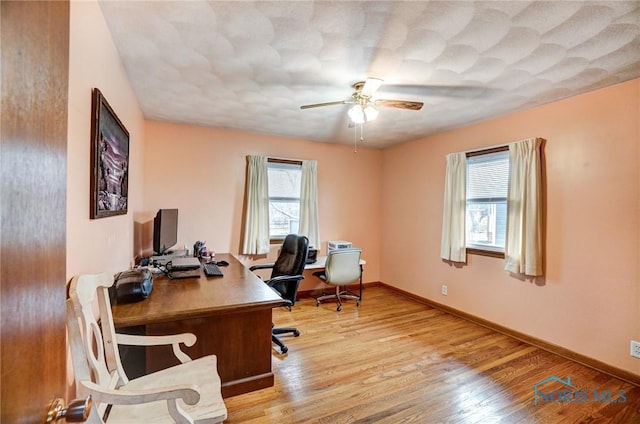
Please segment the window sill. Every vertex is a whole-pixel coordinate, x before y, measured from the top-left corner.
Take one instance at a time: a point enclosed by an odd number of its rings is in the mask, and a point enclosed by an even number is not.
[[[473,248],[467,247],[465,251],[469,254],[492,257],[505,259],[505,255],[504,252],[503,252]]]

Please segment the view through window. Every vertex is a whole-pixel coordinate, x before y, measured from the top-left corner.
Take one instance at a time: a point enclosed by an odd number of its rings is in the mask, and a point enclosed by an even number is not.
[[[507,208],[507,196],[509,173],[509,154],[507,149],[501,151],[469,155],[467,159],[466,228],[466,244],[467,248],[504,253],[506,234]]]
[[[269,230],[271,239],[283,239],[287,234],[294,233],[298,233],[300,210],[300,204],[301,182],[302,171],[301,162],[289,161],[280,161],[269,159],[268,164],[269,211]]]

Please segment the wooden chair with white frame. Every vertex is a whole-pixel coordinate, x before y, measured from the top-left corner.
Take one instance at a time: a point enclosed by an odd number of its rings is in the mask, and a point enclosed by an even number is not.
[[[67,323],[77,394],[81,397],[91,396],[91,411],[87,422],[103,424],[142,422],[153,423],[222,423],[228,415],[221,394],[221,381],[217,371],[216,356],[212,355],[192,360],[180,348],[180,343],[191,347],[196,341],[195,335],[189,333],[167,336],[137,336],[117,334],[114,327],[108,290],[113,283],[113,274],[94,274],[75,277],[71,280],[67,305]],[[172,345],[174,353],[181,364],[131,380],[127,378],[121,363],[118,344],[147,346],[156,345]],[[97,301],[98,313],[97,317],[94,308]]]

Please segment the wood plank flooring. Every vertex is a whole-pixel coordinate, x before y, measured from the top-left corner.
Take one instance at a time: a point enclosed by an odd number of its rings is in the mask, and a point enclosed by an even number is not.
[[[283,308],[274,310],[275,326],[296,326],[301,333],[300,337],[283,336],[290,350],[285,356],[274,351],[272,363],[276,381],[274,387],[225,399],[229,423],[483,423],[640,423],[640,388],[462,319],[422,304],[383,287],[365,288],[364,299],[358,309],[353,301],[345,302],[341,312],[336,312],[334,302],[326,302],[316,308],[314,299],[301,299],[290,312]],[[572,388],[554,380],[540,385],[538,395],[534,397],[534,386],[550,377],[569,380]]]

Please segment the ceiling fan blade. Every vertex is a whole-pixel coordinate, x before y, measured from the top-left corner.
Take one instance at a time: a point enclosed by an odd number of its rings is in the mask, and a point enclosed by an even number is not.
[[[320,107],[345,104],[354,103],[351,101],[344,100],[342,101],[338,101],[322,103],[313,104],[300,106],[300,109],[306,109]]]
[[[429,85],[407,84],[385,84],[382,91],[395,94],[404,94],[426,96],[453,97],[454,98],[467,98],[487,94],[491,94],[491,92],[496,90],[487,87],[464,85],[466,86],[440,85]]]
[[[371,97],[380,87],[383,83],[383,80],[378,78],[367,78],[361,90],[361,94],[364,96]]]
[[[398,100],[392,100],[380,99],[375,101],[375,105],[378,106],[391,107],[405,109],[416,110],[420,110],[423,106],[423,102],[406,101]]]

